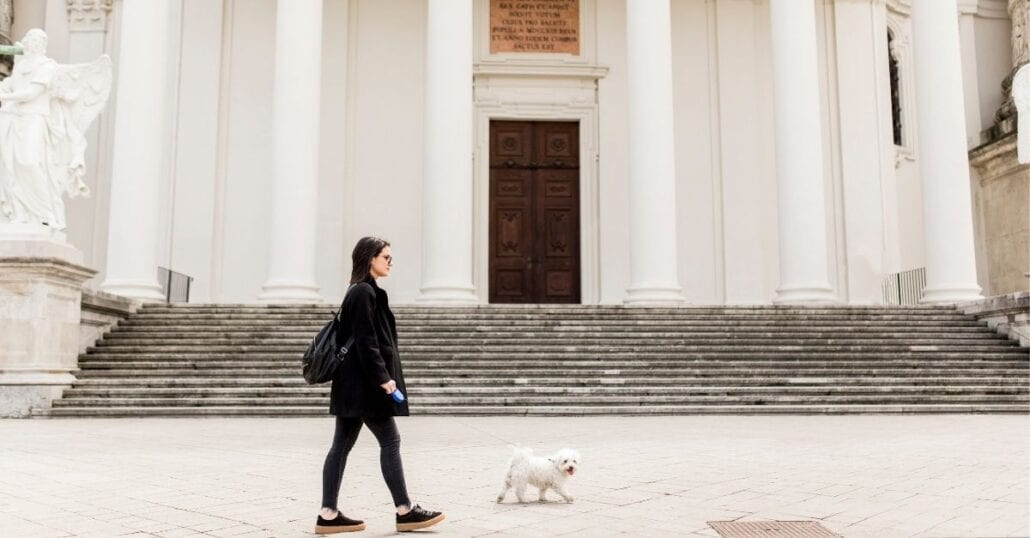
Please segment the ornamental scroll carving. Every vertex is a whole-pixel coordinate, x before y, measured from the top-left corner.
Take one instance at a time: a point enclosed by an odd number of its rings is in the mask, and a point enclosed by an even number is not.
[[[70,31],[87,31],[102,32],[106,31],[112,7],[112,0],[69,0],[67,5],[69,26]]]

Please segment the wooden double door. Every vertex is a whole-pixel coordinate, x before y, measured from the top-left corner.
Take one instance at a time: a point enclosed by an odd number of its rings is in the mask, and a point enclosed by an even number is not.
[[[489,297],[490,303],[581,303],[580,265],[579,124],[574,122],[493,121],[490,125],[490,190]]]

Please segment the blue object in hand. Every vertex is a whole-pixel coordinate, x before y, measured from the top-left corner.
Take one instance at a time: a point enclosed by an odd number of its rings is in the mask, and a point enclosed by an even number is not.
[[[390,395],[395,402],[400,403],[404,401],[405,397],[403,393],[399,390],[395,390],[394,392],[390,393]]]

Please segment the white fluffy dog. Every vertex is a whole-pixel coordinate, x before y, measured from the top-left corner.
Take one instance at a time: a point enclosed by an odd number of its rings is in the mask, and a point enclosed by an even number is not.
[[[513,488],[520,504],[526,502],[525,495],[527,485],[532,485],[539,489],[539,501],[547,502],[546,494],[548,489],[553,489],[567,502],[573,502],[573,498],[565,488],[565,482],[574,475],[579,465],[579,453],[571,449],[563,449],[548,457],[535,456],[529,448],[513,447],[513,455],[506,473],[503,488],[497,497],[497,502],[502,502],[509,490]]]

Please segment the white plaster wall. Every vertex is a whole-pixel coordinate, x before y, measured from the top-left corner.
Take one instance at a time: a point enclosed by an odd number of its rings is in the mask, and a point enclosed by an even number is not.
[[[181,75],[178,82],[178,108],[175,150],[174,185],[167,196],[171,201],[171,236],[168,252],[168,268],[195,278],[191,289],[191,302],[209,302],[212,298],[212,257],[215,227],[215,211],[220,209],[215,191],[218,165],[219,113],[223,56],[223,16],[236,17],[236,1],[182,0],[182,33],[189,38],[181,40]]]
[[[723,299],[721,250],[718,246],[722,224],[715,218],[722,213],[714,179],[712,129],[719,116],[713,114],[713,106],[717,106],[717,91],[712,74],[716,59],[710,25],[714,20],[714,9],[704,2],[673,2],[671,6],[672,28],[676,169],[677,178],[678,266],[684,296],[688,303],[699,304],[721,303]]]
[[[323,0],[322,109],[320,159],[319,202],[317,225],[317,242],[326,248],[319,249],[316,267],[316,280],[323,298],[333,303],[341,302],[349,272],[349,245],[344,244],[345,222],[348,207],[344,192],[346,178],[347,148],[347,131],[348,75],[350,47],[350,15],[352,0]]]
[[[827,24],[826,33],[833,38],[826,40],[825,53],[830,62],[827,67],[830,92],[829,109],[833,124],[827,136],[834,162],[832,173],[837,196],[835,204],[839,280],[837,290],[841,300],[853,304],[874,304],[882,302],[881,283],[885,271],[888,248],[885,226],[885,187],[894,181],[894,156],[891,146],[890,88],[885,13],[882,5],[859,2],[838,2],[822,5]]]
[[[716,246],[723,252],[725,299],[726,304],[768,303],[773,298],[778,282],[777,198],[775,176],[768,4],[749,0],[722,0],[716,4],[711,25],[717,54],[714,74],[717,78],[719,128],[713,140],[719,173],[713,175],[721,194],[722,242]]]
[[[959,15],[960,50],[962,61],[963,91],[966,125],[966,135],[967,147],[974,147],[979,144],[980,134],[984,121],[989,121],[989,117],[984,119],[981,108],[981,84],[977,59],[977,45],[976,16],[972,13],[963,13]]]
[[[238,0],[232,16],[229,74],[227,124],[224,159],[225,172],[221,213],[224,238],[221,250],[213,254],[221,276],[213,285],[220,290],[216,300],[222,302],[253,302],[267,276],[268,262],[268,232],[272,185],[272,141],[273,129],[272,110],[275,33],[275,0]]]
[[[392,275],[381,283],[389,291],[393,303],[411,303],[418,295],[421,282],[422,156],[423,151],[422,110],[424,105],[425,23],[425,3],[420,0],[351,0],[353,6],[350,29],[352,33],[348,90],[347,175],[344,192],[346,216],[340,286],[350,277],[350,252],[356,240],[365,235],[376,235],[388,240],[395,260]]]
[[[40,28],[47,30],[46,26],[47,18],[47,0],[14,0],[13,5],[15,16],[13,20],[11,31],[13,41],[19,41],[29,29],[36,28]]]
[[[598,64],[609,67],[608,75],[598,81],[599,125],[599,213],[601,304],[621,304],[630,281],[628,200],[629,196],[627,139],[626,134],[628,127],[627,107],[628,91],[626,75],[625,32],[625,5],[623,0],[597,1]],[[656,253],[656,262],[660,263],[662,253]]]
[[[892,241],[886,246],[890,254],[884,266],[884,273],[895,273],[925,266],[924,236],[922,225],[922,189],[918,166],[917,139],[917,122],[914,85],[914,73],[911,40],[911,23],[906,13],[891,11],[884,15],[894,30],[899,62],[904,146],[893,146],[894,168],[893,177],[888,177],[884,185],[885,193],[885,227],[892,231],[886,236]]]
[[[820,0],[814,3],[817,61],[820,102],[811,104],[818,107],[821,124],[821,143],[822,151],[824,202],[827,280],[834,294],[843,302],[848,301],[846,246],[844,216],[843,182],[841,165],[840,116],[842,112],[839,105],[840,95],[838,91],[838,66],[835,15],[832,0]],[[850,67],[851,58],[846,57],[841,60]]]
[[[993,125],[995,113],[1003,102],[1001,82],[1012,70],[1011,37],[1011,24],[1010,19],[981,17],[977,17],[974,24],[975,32],[974,46],[977,69],[977,83],[979,87],[979,109],[981,121],[979,127],[981,131]]]
[[[87,132],[87,146],[85,156],[86,173],[84,180],[90,190],[90,196],[66,199],[65,204],[68,227],[66,231],[68,241],[82,251],[84,264],[99,271],[96,275],[85,283],[85,287],[94,288],[105,278],[106,248],[108,229],[107,217],[109,204],[111,151],[113,139],[113,123],[117,88],[113,87],[107,105]],[[117,36],[120,25],[122,3],[114,4],[106,31],[72,32],[68,37],[69,48],[67,62],[78,63],[94,61],[100,54],[106,54],[113,58],[118,58]],[[115,79],[120,74],[116,63],[113,69]]]
[[[993,125],[995,113],[1002,102],[1001,82],[1011,71],[1011,24],[1008,18],[1003,18],[996,12],[966,9],[961,12],[959,19],[967,132],[967,146],[971,148],[981,145],[980,135],[983,130]]]

